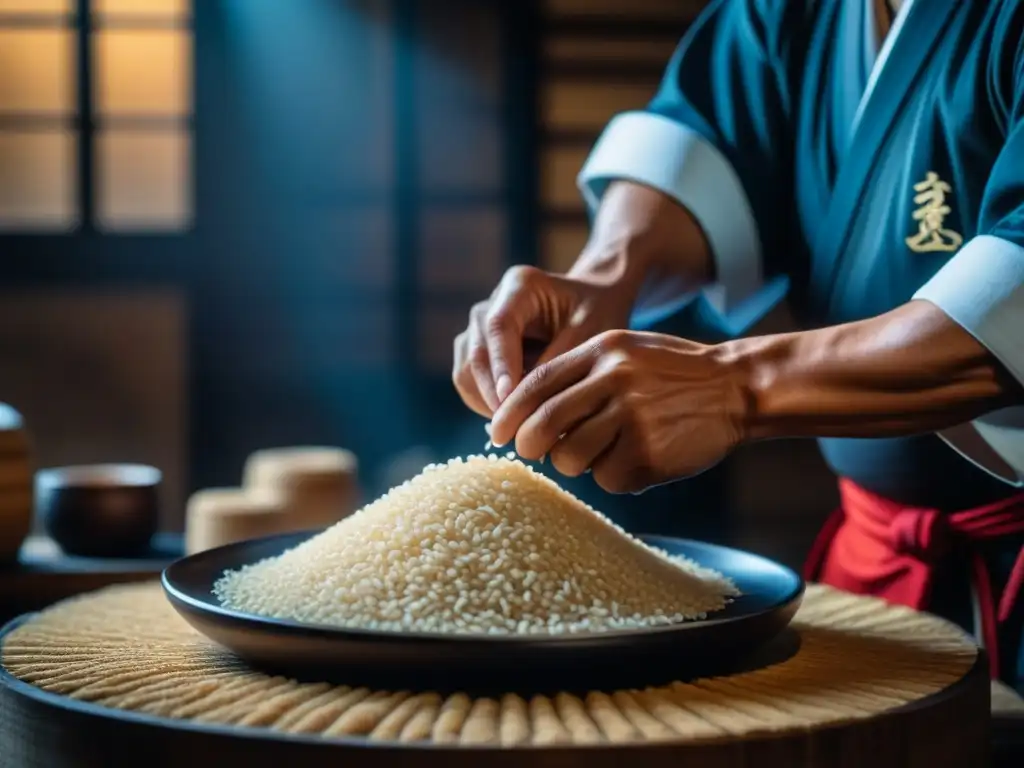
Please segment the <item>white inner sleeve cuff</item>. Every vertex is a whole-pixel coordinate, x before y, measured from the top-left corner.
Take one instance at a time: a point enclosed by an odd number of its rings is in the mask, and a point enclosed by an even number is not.
[[[1024,247],[995,236],[982,235],[972,239],[927,283],[912,297],[933,303],[970,333],[994,355],[1018,381],[1024,382]],[[1014,485],[1024,485],[1024,407],[1005,409],[976,420],[972,424],[940,434],[958,451],[987,471]]]
[[[578,175],[579,188],[592,213],[596,210],[608,185],[614,180],[631,180],[659,190],[685,206],[699,224],[708,240],[715,262],[717,281],[702,292],[709,306],[727,318],[730,312],[758,293],[762,286],[762,255],[756,222],[740,179],[724,155],[695,131],[671,119],[648,112],[627,112],[612,118]]]

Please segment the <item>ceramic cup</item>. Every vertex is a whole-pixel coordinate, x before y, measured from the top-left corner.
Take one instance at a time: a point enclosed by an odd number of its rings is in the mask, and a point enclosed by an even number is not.
[[[89,557],[134,557],[146,552],[158,527],[158,497],[162,474],[154,467],[137,464],[94,464],[45,469],[36,474],[37,514],[47,534],[69,555]]]

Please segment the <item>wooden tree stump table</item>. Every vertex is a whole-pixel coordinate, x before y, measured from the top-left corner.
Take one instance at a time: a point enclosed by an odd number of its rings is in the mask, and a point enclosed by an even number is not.
[[[14,623],[3,632],[0,689],[0,763],[21,768],[190,766],[230,760],[244,766],[389,766],[508,767],[698,766],[702,768],[781,767],[961,768],[987,765],[990,692],[983,659],[969,638],[938,618],[812,585],[793,626],[800,648],[780,662],[735,675],[638,690],[600,691],[597,672],[594,691],[582,694],[513,692],[489,698],[410,691],[383,691],[292,681],[251,670],[187,626],[168,605],[157,583],[116,586],[75,598]]]

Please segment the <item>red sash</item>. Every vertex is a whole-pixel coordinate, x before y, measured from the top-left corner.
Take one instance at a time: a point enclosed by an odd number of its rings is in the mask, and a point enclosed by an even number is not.
[[[993,504],[949,514],[930,509],[907,507],[874,494],[846,479],[839,479],[841,505],[828,519],[813,545],[804,570],[804,578],[858,594],[869,594],[919,610],[928,610],[935,565],[955,542],[967,546],[971,562],[973,583],[978,597],[982,639],[989,656],[992,678],[999,678],[998,628],[1009,618],[1024,585],[1024,547],[1020,552],[1001,596],[997,601],[987,564],[975,544],[1009,535],[1024,533],[1024,493]]]

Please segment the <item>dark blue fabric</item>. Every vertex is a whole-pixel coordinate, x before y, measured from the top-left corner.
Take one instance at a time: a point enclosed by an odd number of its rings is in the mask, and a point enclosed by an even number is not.
[[[673,56],[658,92],[648,107],[650,111],[678,121],[698,132],[724,154],[739,175],[755,215],[766,258],[766,277],[791,271],[796,266],[787,259],[792,230],[797,226],[796,211],[791,203],[794,184],[794,99],[806,61],[808,21],[815,0],[798,0],[783,3],[772,0],[715,0],[692,26]]]

